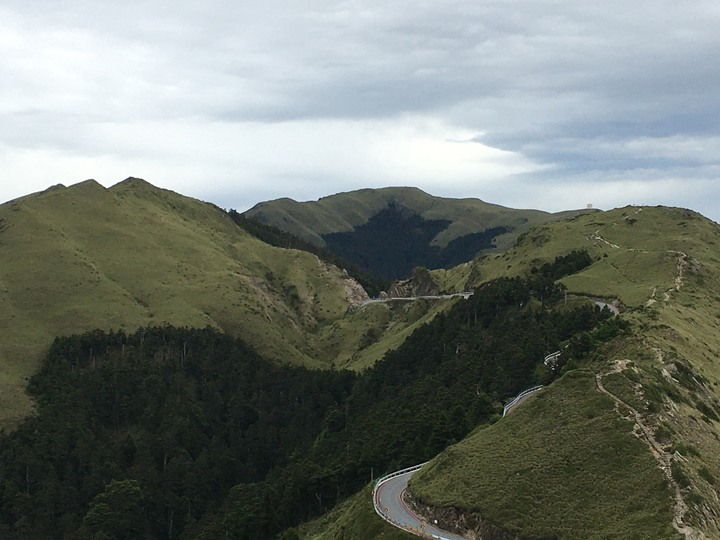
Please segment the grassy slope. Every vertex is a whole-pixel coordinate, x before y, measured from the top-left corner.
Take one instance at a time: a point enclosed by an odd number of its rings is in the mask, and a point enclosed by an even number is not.
[[[573,249],[587,249],[596,261],[590,268],[563,280],[571,293],[617,298],[627,307],[622,316],[632,324],[632,335],[609,346],[589,367],[604,375],[605,387],[637,410],[670,464],[686,511],[671,501],[675,485],[663,489],[664,478],[647,445],[630,436],[626,410],[613,412],[611,402],[580,377],[558,383],[495,426],[477,433],[436,460],[446,470],[434,477],[428,469],[426,487],[419,476],[414,488],[435,505],[453,504],[470,509],[490,504],[498,525],[526,530],[536,526],[552,536],[579,526],[577,512],[570,511],[578,500],[606,511],[599,513],[580,507],[586,526],[595,528],[607,537],[644,537],[663,538],[675,535],[670,526],[673,511],[679,511],[684,523],[712,538],[720,537],[718,488],[720,481],[720,369],[720,226],[690,211],[670,208],[629,207],[581,216],[567,222],[548,223],[527,233],[508,253],[488,256],[452,270],[433,272],[446,289],[462,290],[466,283],[473,285],[504,275],[517,275]],[[554,450],[561,450],[570,469],[557,468],[552,459]],[[509,515],[493,501],[501,494],[517,513]],[[535,501],[557,499],[541,511],[524,494],[532,493]],[[629,459],[622,461],[605,443],[610,439]],[[618,502],[627,501],[634,513],[629,517]],[[537,474],[545,477],[544,489],[537,491]],[[521,436],[524,444],[510,443],[509,435]],[[575,448],[583,458],[565,452],[562,448]],[[547,403],[562,404],[563,416]],[[588,488],[596,497],[590,501],[583,494]],[[653,506],[638,503],[646,495]],[[551,518],[535,518],[544,511]],[[534,464],[529,471],[519,464]],[[566,536],[588,538],[584,533]],[[649,507],[655,514],[651,521]]]
[[[372,538],[381,538],[387,540],[410,540],[418,538],[387,523],[378,517],[373,508],[371,487],[368,486],[357,494],[326,515],[310,523],[301,526],[297,535],[303,540],[366,540]]]
[[[645,304],[655,287],[660,291],[673,287],[677,260],[676,252],[686,252],[697,259],[706,259],[714,265],[719,262],[713,243],[717,241],[717,226],[691,211],[671,208],[626,207],[609,211],[582,215],[570,220],[544,224],[522,236],[514,247],[502,254],[488,256],[463,276],[477,283],[505,275],[513,275],[525,272],[531,267],[574,249],[587,249],[597,262],[584,271],[564,280],[570,291],[620,298],[628,306],[639,306]]]
[[[484,518],[526,538],[668,538],[676,536],[670,524],[671,492],[664,477],[644,444],[631,434],[633,422],[620,418],[615,412],[613,402],[595,389],[594,373],[577,371],[570,373],[551,387],[536,395],[501,422],[480,431],[445,451],[412,479],[411,488],[415,496],[439,506],[459,507],[479,512]]]
[[[434,197],[416,188],[394,188],[366,189],[334,195],[309,202],[298,202],[287,198],[258,204],[246,213],[250,216],[294,234],[319,245],[325,245],[320,235],[328,233],[350,231],[355,227],[365,223],[373,216],[393,202],[415,211],[426,219],[450,219],[453,223],[433,240],[433,244],[443,247],[454,238],[498,226],[512,226],[516,231],[497,237],[497,247],[503,249],[512,243],[518,234],[533,225],[573,215],[573,212],[551,214],[536,210],[517,210],[487,203],[477,199],[455,199]]]
[[[400,346],[413,331],[445,310],[458,299],[446,300],[420,300],[412,302],[391,302],[383,304],[374,304],[349,312],[347,316],[322,329],[317,339],[321,342],[327,354],[334,357],[334,367],[360,370],[369,367],[387,352]]]
[[[653,430],[666,458],[670,461],[684,501],[689,508],[682,521],[714,538],[720,533],[716,516],[720,515],[720,503],[716,495],[720,473],[720,445],[717,420],[720,401],[720,283],[720,227],[695,213],[681,209],[629,207],[544,225],[530,232],[505,254],[489,257],[457,277],[461,280],[474,279],[476,284],[496,276],[520,273],[571,249],[586,248],[597,261],[586,270],[563,280],[570,292],[619,299],[628,309],[622,316],[633,324],[633,336],[610,349],[591,366],[599,373],[609,373],[618,362],[632,366],[607,377],[607,388],[641,411],[646,425]],[[445,478],[417,484],[416,489],[437,504],[449,503],[447,492],[438,482],[459,483],[470,474],[479,477],[473,488],[479,493],[488,487],[483,482],[513,482],[496,460],[490,463],[481,459],[496,434],[502,439],[494,442],[498,452],[510,450],[507,441],[502,442],[503,433],[524,417],[518,415],[506,428],[500,425],[463,443],[463,451],[470,457]],[[561,498],[567,503],[578,497],[569,491],[576,478],[560,474],[539,494],[564,492]],[[638,464],[625,472],[631,494],[639,493],[654,482]],[[545,451],[543,445],[515,446],[513,457],[532,464],[541,461]],[[602,458],[595,464],[586,461],[578,471],[582,483],[592,478],[605,462]],[[571,430],[597,445],[608,437],[602,428],[585,433],[578,427]],[[526,413],[538,427],[552,418],[536,417],[541,401],[529,404]],[[533,524],[513,520],[492,510],[501,526],[525,528]],[[579,394],[573,407],[581,411],[599,396],[591,393],[584,397]],[[557,526],[573,524],[572,513],[555,511]],[[482,508],[478,500],[455,494],[454,503]],[[614,497],[609,491],[605,500],[598,496],[595,505],[611,503]],[[617,521],[609,518],[601,527],[611,531]],[[613,437],[619,437],[624,429],[617,423]],[[663,524],[669,524],[668,510],[675,505],[668,503]],[[523,437],[533,437],[529,424]]]
[[[391,337],[425,318],[425,312],[384,316],[382,326],[361,311],[348,313],[349,297],[354,284],[337,269],[304,252],[271,247],[241,231],[220,209],[132,178],[107,190],[92,180],[67,188],[61,186],[0,205],[0,350],[0,425],[10,425],[29,411],[31,404],[24,392],[25,383],[54,336],[87,331],[95,328],[132,330],[147,323],[217,327],[246,339],[263,354],[279,361],[319,367],[329,366],[338,358],[350,368],[354,354],[362,366],[375,360],[366,348],[385,334]],[[347,329],[339,339],[326,330],[335,322]],[[365,334],[370,327],[374,329],[361,352],[357,337]],[[373,354],[381,355],[393,340],[377,346]],[[399,324],[390,324],[395,316]]]

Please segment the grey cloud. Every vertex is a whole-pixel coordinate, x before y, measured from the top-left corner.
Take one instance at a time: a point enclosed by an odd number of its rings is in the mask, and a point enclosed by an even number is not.
[[[262,124],[332,119],[393,122],[410,115],[429,116],[476,135],[475,140],[519,155],[547,167],[547,172],[522,177],[522,182],[582,182],[588,172],[595,178],[625,176],[649,181],[648,171],[712,179],[720,159],[709,152],[676,152],[661,142],[677,137],[701,147],[711,145],[720,132],[720,32],[720,12],[716,2],[626,1],[487,0],[482,2],[417,0],[275,1],[260,3],[180,0],[171,4],[157,0],[101,3],[78,0],[32,3],[9,0],[0,7],[0,77],[13,83],[0,88],[0,141],[7,148],[53,148],[67,153],[108,154],[116,142],[102,126],[139,123]],[[334,189],[315,169],[277,172],[272,181],[282,190],[288,176]],[[154,150],[118,143],[134,157]],[[636,142],[656,138],[653,148]],[[313,196],[310,187],[300,195]]]

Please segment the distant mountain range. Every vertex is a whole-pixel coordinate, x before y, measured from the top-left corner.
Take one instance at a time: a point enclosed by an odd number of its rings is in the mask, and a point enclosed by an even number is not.
[[[378,189],[366,189],[324,197],[317,201],[299,202],[287,198],[261,203],[244,213],[244,215],[280,229],[320,246],[326,247],[345,259],[353,261],[369,271],[388,279],[401,279],[409,277],[413,268],[419,266],[431,269],[449,268],[472,259],[480,254],[503,250],[512,244],[519,235],[538,224],[572,217],[588,210],[560,212],[553,214],[537,210],[518,210],[487,203],[478,199],[454,199],[434,197],[416,188],[393,187]]]

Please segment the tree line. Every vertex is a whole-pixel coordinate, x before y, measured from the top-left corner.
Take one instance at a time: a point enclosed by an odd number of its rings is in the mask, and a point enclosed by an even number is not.
[[[566,367],[591,356],[596,344],[626,330],[621,322],[593,306],[562,308],[564,292],[551,271],[524,278],[501,279],[483,285],[475,294],[414,332],[405,343],[362,373],[311,370],[269,363],[243,342],[213,330],[164,327],[143,328],[133,333],[96,331],[55,340],[39,372],[30,380],[29,391],[37,401],[37,413],[13,432],[0,437],[0,538],[168,538],[293,538],[295,525],[326,511],[382,473],[427,460],[477,426],[497,419],[504,401],[529,385],[550,382],[556,375],[541,364],[546,352],[565,349]]]

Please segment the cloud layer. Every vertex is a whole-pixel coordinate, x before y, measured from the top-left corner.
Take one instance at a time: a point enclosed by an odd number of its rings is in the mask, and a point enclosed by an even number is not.
[[[60,183],[68,184],[92,177],[108,185],[131,175],[225,206],[244,209],[259,201],[282,196],[308,199],[346,190],[387,185],[415,185],[437,195],[478,197],[505,205],[556,210],[586,205],[664,204],[691,207],[718,221],[720,122],[720,5],[709,0],[680,4],[665,0],[628,2],[542,1],[310,1],[301,3],[279,0],[261,3],[130,1],[112,4],[75,0],[27,3],[12,0],[0,5],[0,115],[0,201]]]

